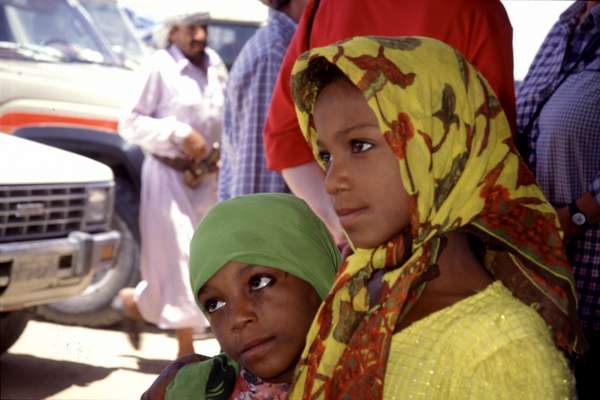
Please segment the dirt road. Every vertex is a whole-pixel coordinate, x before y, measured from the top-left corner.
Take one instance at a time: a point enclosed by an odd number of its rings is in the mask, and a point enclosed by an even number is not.
[[[10,350],[0,358],[0,399],[14,400],[49,399],[104,400],[138,399],[160,371],[176,354],[176,339],[157,330],[152,330],[142,335],[142,347],[138,352],[130,346],[123,332],[116,330],[93,329],[59,325],[46,322],[30,321],[24,334]],[[208,355],[218,354],[219,348],[215,339],[195,340],[196,351]]]

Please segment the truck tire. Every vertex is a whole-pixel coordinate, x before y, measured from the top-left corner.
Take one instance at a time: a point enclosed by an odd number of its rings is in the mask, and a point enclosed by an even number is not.
[[[117,193],[113,227],[121,233],[121,243],[115,266],[109,270],[97,272],[89,286],[80,294],[70,299],[37,307],[38,314],[50,321],[70,325],[79,325],[91,327],[102,327],[115,325],[123,319],[123,315],[111,307],[112,301],[122,288],[135,286],[140,281],[139,264],[138,206],[138,200],[128,184],[117,177],[116,182]]]
[[[30,315],[29,310],[18,310],[20,311],[4,312],[0,313],[0,355],[4,354],[18,339],[26,328]]]

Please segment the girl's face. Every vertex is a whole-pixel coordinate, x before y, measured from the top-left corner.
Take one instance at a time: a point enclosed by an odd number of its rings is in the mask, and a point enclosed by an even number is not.
[[[325,164],[326,172],[325,185],[341,224],[356,247],[367,248],[375,247],[391,239],[410,223],[409,196],[402,185],[398,161],[381,132],[375,115],[358,89],[346,80],[338,80],[325,87],[318,96],[314,110],[314,120],[318,138],[317,143],[320,157]]]
[[[231,260],[213,276],[202,288],[199,293],[199,301],[224,352],[258,377],[270,382],[283,383],[290,383],[305,344],[305,338],[313,318],[321,304],[321,300],[314,288],[304,281],[283,271],[267,267],[251,265]]]

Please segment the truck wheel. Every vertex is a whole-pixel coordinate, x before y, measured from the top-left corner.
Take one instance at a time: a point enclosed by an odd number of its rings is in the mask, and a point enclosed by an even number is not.
[[[0,313],[0,355],[4,354],[18,339],[26,328],[30,315],[29,310],[21,310],[17,311]]]
[[[117,191],[115,213],[113,220],[113,228],[119,231],[121,235],[121,241],[119,253],[114,267],[108,270],[97,272],[89,286],[79,295],[64,301],[49,304],[37,307],[39,313],[44,319],[63,324],[96,327],[110,326],[119,323],[123,317],[120,313],[111,308],[111,303],[121,288],[134,286],[140,281],[139,266],[139,236],[137,232],[137,199],[127,185],[117,178]]]

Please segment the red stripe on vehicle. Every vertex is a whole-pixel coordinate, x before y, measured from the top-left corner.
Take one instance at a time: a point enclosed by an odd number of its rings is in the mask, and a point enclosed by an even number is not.
[[[66,125],[91,128],[103,130],[113,133],[117,132],[118,121],[92,118],[76,117],[38,113],[8,113],[0,116],[0,131],[11,133],[20,128],[35,126],[62,126]]]

